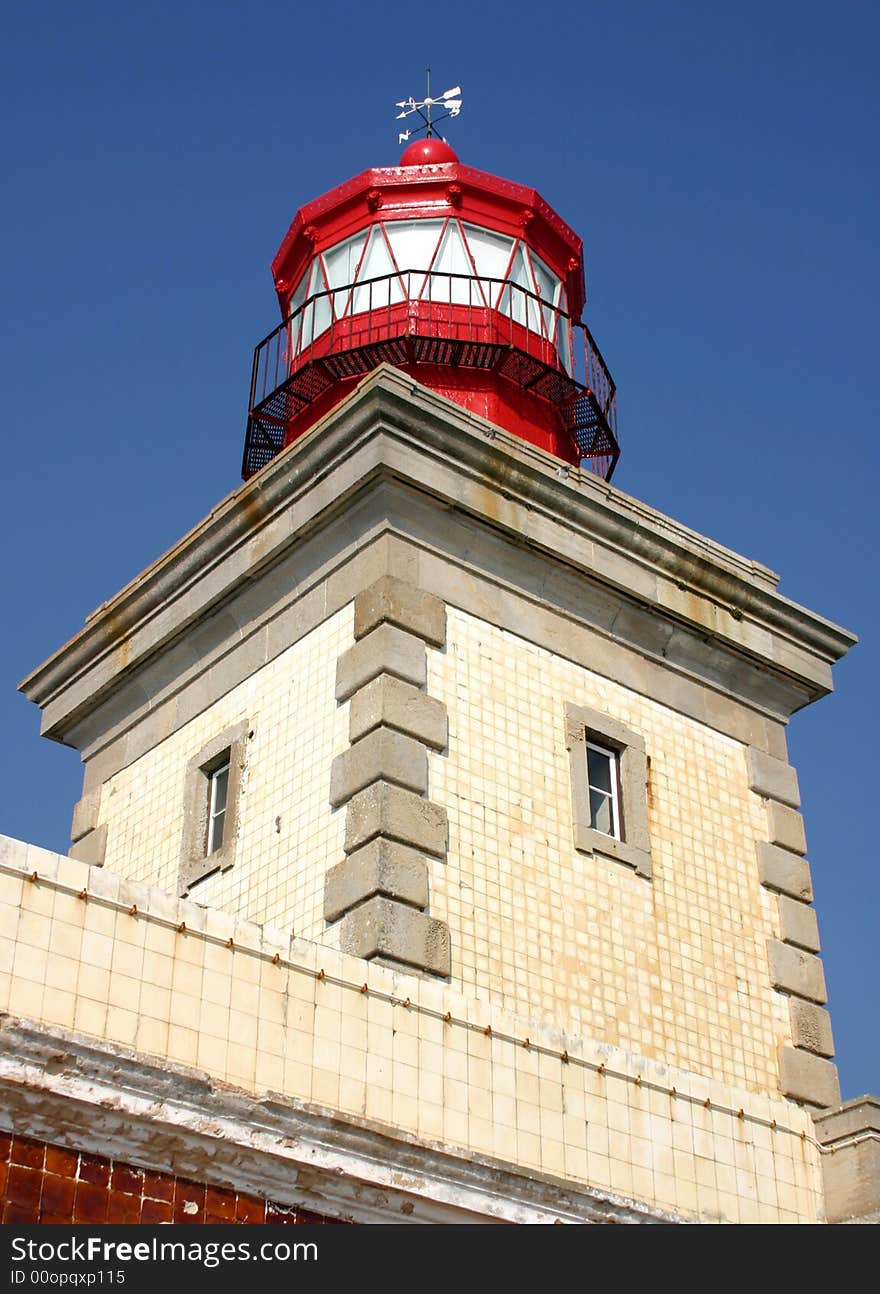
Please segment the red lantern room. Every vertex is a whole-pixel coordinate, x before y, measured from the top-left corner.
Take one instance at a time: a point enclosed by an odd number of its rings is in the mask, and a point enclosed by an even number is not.
[[[534,190],[463,165],[444,139],[429,137],[409,144],[396,167],[369,169],[300,209],[271,264],[283,322],[256,348],[243,465],[245,480],[336,405],[366,373],[381,363],[391,363],[476,414],[575,465],[583,465],[609,481],[618,457],[614,382],[581,315],[585,299],[582,241]]]

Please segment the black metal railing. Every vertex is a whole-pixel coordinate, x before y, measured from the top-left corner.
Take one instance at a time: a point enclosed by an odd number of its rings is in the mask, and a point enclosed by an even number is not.
[[[251,475],[279,452],[290,420],[336,381],[368,372],[379,363],[435,363],[494,370],[556,404],[583,461],[605,479],[610,479],[619,454],[616,423],[616,388],[603,358],[587,327],[533,292],[507,280],[446,272],[411,270],[377,277],[340,288],[327,289],[308,298],[256,346],[252,372],[243,476]]]

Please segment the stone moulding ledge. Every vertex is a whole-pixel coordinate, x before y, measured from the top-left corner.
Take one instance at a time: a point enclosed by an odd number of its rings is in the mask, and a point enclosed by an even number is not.
[[[207,1182],[220,1182],[284,1205],[306,1207],[351,1221],[433,1223],[667,1223],[684,1221],[674,1215],[595,1189],[576,1187],[545,1174],[524,1171],[490,1158],[398,1135],[393,1128],[270,1093],[263,1097],[212,1080],[200,1072],[167,1063],[157,1064],[124,1048],[104,1046],[65,1031],[49,1031],[9,1017],[0,1017],[0,1128]]]
[[[747,620],[760,631],[772,633],[827,665],[840,657],[856,639],[846,631],[776,593],[776,578],[767,568],[724,549],[577,468],[560,478],[558,460],[471,414],[385,364],[363,381],[351,396],[253,478],[234,491],[174,547],[89,617],[82,631],[21,682],[22,692],[43,707],[107,654],[122,649],[125,672],[147,657],[124,646],[159,610],[181,598],[228,557],[239,562],[226,583],[181,617],[172,632],[219,604],[236,584],[253,579],[315,525],[341,510],[372,474],[388,472],[424,491],[426,462],[437,468],[430,493],[467,513],[474,509],[442,479],[450,461],[450,437],[454,438],[456,479],[487,489],[508,507],[565,527],[578,545],[591,543],[616,561],[625,560],[633,573],[663,578],[683,592],[681,609],[660,608],[669,619],[690,623],[685,605],[688,595],[710,602],[724,616]],[[699,627],[747,656],[767,659],[717,626],[711,630],[697,620]],[[278,522],[257,562],[249,561],[248,545]],[[302,519],[297,502],[310,495],[320,512]],[[321,492],[329,473],[340,469],[339,490]],[[513,527],[519,542],[541,545]],[[422,460],[419,472],[411,469],[413,452]],[[585,566],[586,572],[601,581],[603,572]],[[491,524],[509,530],[496,515]],[[152,642],[148,655],[162,644]],[[302,523],[295,533],[293,517]]]

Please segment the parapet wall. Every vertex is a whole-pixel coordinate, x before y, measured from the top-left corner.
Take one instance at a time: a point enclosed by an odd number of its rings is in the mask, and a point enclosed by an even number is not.
[[[395,1215],[418,1220],[603,1221],[688,1219],[737,1222],[811,1222],[822,1218],[820,1154],[808,1112],[786,1101],[714,1081],[518,1017],[437,981],[402,973],[208,909],[20,842],[0,837],[0,1011],[4,1012],[0,1116],[7,1129],[210,1183],[212,1175],[245,1192],[262,1182],[264,1199],[354,1218]]]

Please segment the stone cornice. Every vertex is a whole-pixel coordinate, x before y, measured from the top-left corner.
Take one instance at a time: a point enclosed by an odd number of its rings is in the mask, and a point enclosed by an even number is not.
[[[392,1127],[269,1094],[259,1096],[210,1080],[206,1074],[71,1033],[0,1015],[0,1128],[211,1183],[220,1182],[287,1206],[304,1206],[355,1222],[472,1223],[669,1223],[683,1219],[598,1190],[574,1186],[541,1173],[524,1173],[514,1165],[403,1136]]]
[[[290,551],[292,545],[345,511],[346,504],[378,478],[392,478],[503,533],[508,540],[539,551],[620,592],[623,597],[795,683],[802,702],[830,691],[830,665],[855,642],[853,635],[776,593],[773,572],[716,544],[588,474],[572,469],[421,386],[398,370],[384,365],[309,433],[221,503],[170,550],[89,617],[83,629],[20,684],[26,696],[54,714],[43,730],[60,739],[78,715],[157,651]]]

